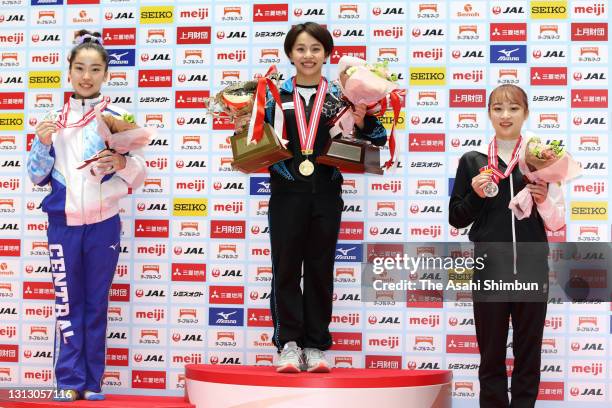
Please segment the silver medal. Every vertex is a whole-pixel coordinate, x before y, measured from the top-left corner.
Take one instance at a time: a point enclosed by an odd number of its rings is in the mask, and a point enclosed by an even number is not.
[[[498,186],[497,184],[493,182],[489,182],[484,186],[483,191],[486,197],[494,197],[498,194],[499,190]]]

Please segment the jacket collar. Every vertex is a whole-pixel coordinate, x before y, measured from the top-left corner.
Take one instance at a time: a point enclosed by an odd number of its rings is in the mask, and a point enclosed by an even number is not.
[[[86,112],[102,101],[104,98],[102,94],[101,94],[95,98],[79,99],[75,98],[74,95],[71,96],[69,102],[71,110],[82,112],[84,107]]]
[[[521,146],[519,149],[522,153],[522,147],[525,147],[527,142],[530,138],[535,136],[534,132],[526,131],[522,133],[522,138],[523,138]],[[476,151],[485,155],[488,155],[488,151],[489,143],[487,143],[480,146],[476,149]]]
[[[293,85],[293,81],[292,83],[294,77],[291,77],[283,82],[280,87],[280,91],[281,93],[285,93],[292,94],[294,89]],[[338,86],[335,81],[329,81],[328,79],[328,93],[330,92],[334,94],[338,92]]]

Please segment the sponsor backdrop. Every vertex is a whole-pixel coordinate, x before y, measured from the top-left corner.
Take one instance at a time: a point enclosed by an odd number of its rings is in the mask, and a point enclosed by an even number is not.
[[[454,369],[453,393],[457,407],[474,406],[478,393],[478,358],[470,303],[462,299],[444,304],[435,299],[380,299],[375,303],[360,302],[361,242],[438,242],[467,240],[466,232],[447,225],[447,203],[458,158],[466,151],[485,145],[492,135],[485,108],[487,92],[501,83],[521,84],[529,93],[531,113],[526,126],[545,139],[559,139],[584,166],[584,177],[566,186],[568,228],[550,235],[551,241],[609,241],[608,107],[609,65],[608,48],[609,4],[604,1],[480,1],[298,2],[107,0],[0,0],[0,377],[0,386],[52,385],[53,297],[46,239],[47,221],[39,206],[49,188],[33,186],[26,177],[25,162],[35,126],[49,108],[59,108],[71,90],[66,74],[72,32],[82,27],[101,30],[110,54],[110,77],[103,90],[113,102],[135,113],[139,124],[159,130],[147,151],[148,179],[122,203],[123,234],[122,253],[111,293],[105,389],[111,392],[180,394],[184,386],[183,368],[186,363],[271,365],[276,357],[271,341],[271,318],[268,309],[271,274],[267,219],[269,180],[265,173],[248,176],[231,171],[230,123],[205,116],[205,98],[229,84],[264,73],[274,63],[287,77],[293,71],[282,50],[283,37],[293,23],[312,20],[326,24],[337,43],[325,73],[334,79],[338,57],[349,54],[389,64],[408,93],[399,125],[400,167],[387,177],[346,174],[344,188],[345,207],[337,254],[332,361],[336,367]],[[551,302],[543,346],[541,401],[543,406],[608,406],[612,390],[610,304],[575,305]],[[512,356],[509,350],[508,370],[512,370]]]

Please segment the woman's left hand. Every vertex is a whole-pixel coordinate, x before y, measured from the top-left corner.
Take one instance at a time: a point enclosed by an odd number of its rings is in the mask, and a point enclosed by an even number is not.
[[[527,188],[531,194],[536,204],[542,204],[546,200],[548,192],[548,183],[543,181],[539,181],[534,184],[527,184]]]
[[[110,150],[106,149],[98,154],[99,159],[96,164],[97,172],[104,175],[111,174],[117,171],[124,169],[126,166],[126,157],[118,153],[115,153]]]
[[[362,104],[356,104],[354,105],[354,109],[351,111],[352,113],[355,124],[359,129],[363,129],[364,125],[364,119],[366,112],[367,108],[366,104],[360,103]]]

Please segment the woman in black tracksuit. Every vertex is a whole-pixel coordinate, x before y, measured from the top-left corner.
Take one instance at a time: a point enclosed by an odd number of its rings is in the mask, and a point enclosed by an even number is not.
[[[487,149],[465,153],[460,159],[449,205],[449,223],[456,228],[464,228],[470,225],[469,238],[474,244],[476,257],[484,257],[485,267],[474,272],[473,281],[483,284],[485,279],[538,283],[539,290],[535,292],[501,292],[473,291],[476,333],[481,359],[479,370],[480,392],[480,406],[484,408],[509,407],[533,407],[537,398],[540,379],[541,348],[547,305],[548,247],[545,227],[551,230],[559,230],[565,223],[565,212],[561,191],[557,185],[525,184],[518,158],[523,155],[527,139],[521,137],[521,128],[528,115],[527,96],[521,88],[513,85],[502,85],[494,90],[489,97],[489,117],[495,130],[495,137]],[[535,203],[534,209],[529,217],[518,220],[508,207],[511,198],[524,188],[529,190]],[[513,341],[514,367],[512,375],[511,403],[508,398],[506,366],[506,348],[510,316],[513,324]],[[490,171],[493,167],[500,171],[494,174]]]
[[[274,124],[274,115],[283,113],[289,142],[288,147],[295,157],[270,166],[271,194],[269,205],[269,219],[273,273],[271,300],[271,311],[274,323],[273,341],[280,353],[276,371],[288,373],[299,372],[302,367],[311,372],[328,372],[329,366],[322,352],[333,345],[329,329],[332,311],[333,281],[333,268],[343,206],[341,195],[342,176],[336,168],[316,163],[316,157],[320,155],[330,138],[328,121],[344,106],[339,88],[325,79],[320,70],[333,49],[333,40],[326,28],[310,22],[294,26],[287,34],[284,46],[285,52],[296,69],[296,76],[283,83],[280,90],[283,112],[277,112],[271,98],[266,110],[266,121]],[[356,137],[366,138],[381,147],[386,141],[386,131],[375,117],[365,115],[366,105],[356,105],[353,112]],[[321,115],[314,133],[313,144],[308,147],[306,138],[300,136],[298,122],[309,125],[311,115]],[[303,272],[303,292],[299,287]]]

